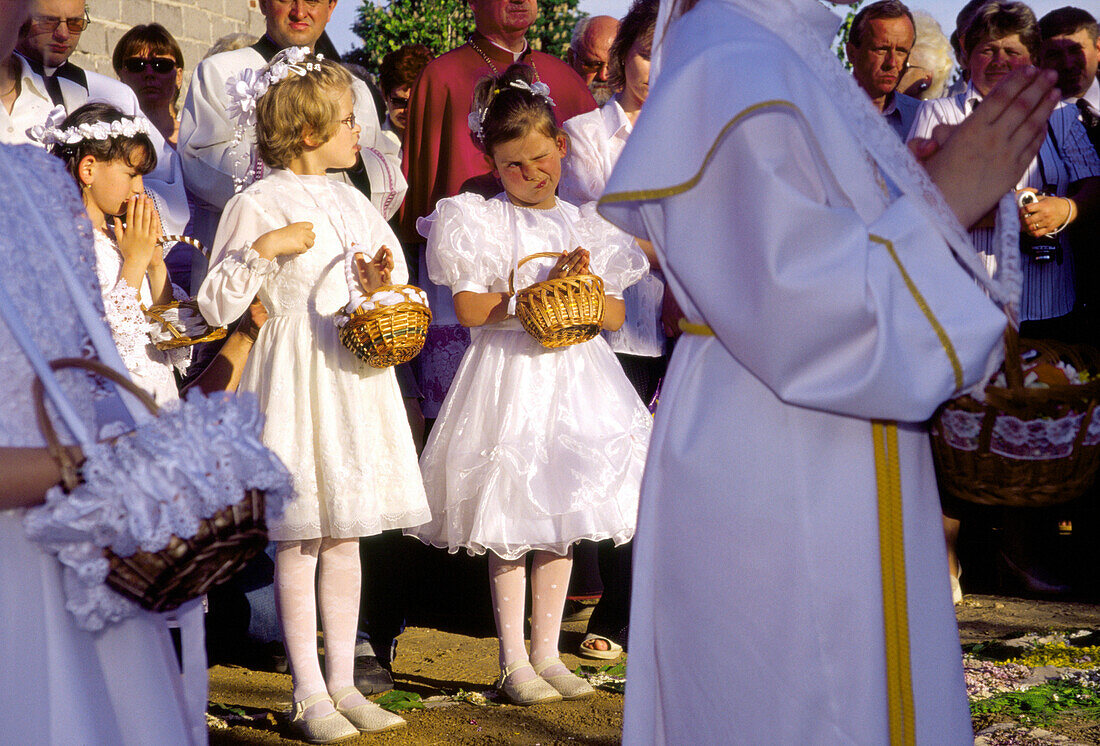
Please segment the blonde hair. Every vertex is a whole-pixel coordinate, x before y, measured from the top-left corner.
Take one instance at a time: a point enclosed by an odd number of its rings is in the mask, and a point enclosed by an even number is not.
[[[932,80],[927,89],[922,92],[920,98],[925,100],[942,97],[948,77],[954,68],[951,45],[938,23],[929,13],[919,10],[913,12],[916,35],[916,40],[910,54],[909,63],[931,71]]]
[[[335,133],[340,124],[337,98],[344,90],[351,89],[353,82],[352,76],[339,64],[327,59],[318,60],[310,54],[304,61],[320,66],[302,75],[292,72],[269,89],[257,102],[256,142],[259,153],[265,163],[276,168],[286,168],[292,160],[302,154],[306,148],[304,140],[308,136],[320,143],[328,141]]]

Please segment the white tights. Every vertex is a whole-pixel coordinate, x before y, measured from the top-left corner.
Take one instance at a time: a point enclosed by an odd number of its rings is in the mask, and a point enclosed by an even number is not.
[[[534,663],[559,656],[558,643],[564,606],[572,565],[572,548],[564,557],[545,551],[534,551],[532,555],[532,579],[531,653],[527,656],[523,639],[526,583],[525,558],[505,560],[490,552],[489,557],[489,573],[499,645],[499,662],[502,670],[525,657]],[[514,683],[520,683],[535,678],[533,670],[525,669],[514,674]],[[550,677],[567,671],[564,666],[556,666],[543,672]]]
[[[293,700],[297,702],[321,691],[333,692],[353,684],[354,650],[358,620],[361,577],[358,538],[338,539],[326,538],[277,542],[275,558],[275,585],[277,609],[293,680]],[[318,599],[324,639],[325,672],[322,676],[317,647],[317,617]],[[333,710],[329,702],[322,702],[306,710],[306,717],[324,716]],[[345,707],[353,707],[365,700],[361,695],[350,695],[343,700]]]

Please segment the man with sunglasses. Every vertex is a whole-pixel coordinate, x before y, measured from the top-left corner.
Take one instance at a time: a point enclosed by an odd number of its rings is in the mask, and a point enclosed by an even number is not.
[[[84,0],[34,0],[29,18],[20,30],[16,51],[33,73],[32,79],[38,89],[46,92],[53,105],[62,105],[69,113],[90,100],[111,103],[128,116],[143,116],[137,98],[130,88],[117,80],[82,68],[69,61],[90,21]],[[153,127],[150,136],[156,149],[157,167],[143,179],[147,193],[154,199],[165,234],[181,234],[189,216],[183,174],[176,153]],[[34,124],[42,124],[44,118]]]
[[[206,244],[212,243],[222,209],[234,192],[236,179],[245,178],[249,181],[263,168],[255,161],[254,133],[250,131],[237,138],[236,123],[228,114],[229,101],[225,87],[226,80],[246,69],[260,69],[280,50],[293,46],[306,46],[338,62],[339,56],[324,31],[338,0],[258,0],[267,25],[264,36],[252,46],[217,54],[202,61],[196,68],[182,112],[179,135],[179,149],[188,186],[197,199],[194,234]],[[367,195],[387,219],[396,211],[404,198],[406,183],[401,173],[398,150],[381,132],[381,122],[372,93],[364,82],[356,79],[354,86],[356,119],[360,126],[360,160],[357,167],[339,175]]]

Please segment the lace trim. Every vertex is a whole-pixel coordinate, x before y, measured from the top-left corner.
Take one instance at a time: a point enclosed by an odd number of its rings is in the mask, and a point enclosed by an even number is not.
[[[278,269],[278,263],[274,260],[263,259],[252,247],[251,241],[239,249],[228,253],[222,261],[226,264],[226,268],[231,271],[237,267],[241,267],[260,276],[266,276]]]
[[[1056,419],[1023,420],[1009,415],[997,415],[991,432],[990,451],[1004,457],[1023,460],[1048,460],[1068,457],[1072,452],[1074,444],[1087,415],[1081,412]],[[982,426],[989,413],[958,410],[946,410],[938,422],[945,441],[956,450],[978,451]],[[1100,444],[1100,418],[1093,416],[1088,421],[1083,442],[1087,447]]]
[[[193,390],[184,401],[162,410],[163,414],[118,440],[89,449],[83,469],[84,483],[68,494],[57,486],[46,494],[46,504],[27,511],[24,526],[29,537],[63,562],[67,606],[81,628],[92,631],[131,615],[138,607],[103,585],[109,568],[101,550],[108,548],[123,557],[139,551],[157,552],[165,547],[173,535],[189,539],[196,534],[200,521],[239,501],[247,489],[265,490],[268,515],[279,515],[292,495],[290,475],[279,459],[259,442],[264,420],[254,396],[205,396]]]

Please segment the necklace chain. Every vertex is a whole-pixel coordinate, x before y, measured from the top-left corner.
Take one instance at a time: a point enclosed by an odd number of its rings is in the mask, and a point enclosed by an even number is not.
[[[495,76],[499,77],[500,72],[485,51],[481,49],[479,45],[475,43],[473,37],[469,37],[467,42],[479,55],[487,64]],[[530,66],[534,72],[536,83],[540,80],[538,72],[533,60],[529,59],[526,64]]]

